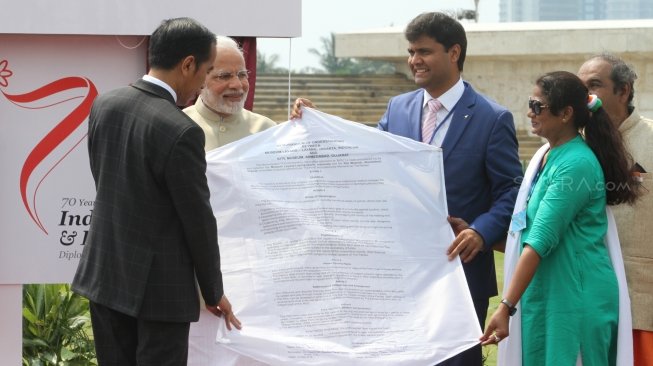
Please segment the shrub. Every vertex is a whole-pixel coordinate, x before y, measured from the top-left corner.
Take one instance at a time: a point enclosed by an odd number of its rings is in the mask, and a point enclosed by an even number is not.
[[[36,284],[30,284],[23,287],[23,354],[22,361],[23,365],[36,366],[57,365],[55,366],[97,365],[90,323],[88,300],[72,292],[69,284],[56,284],[52,285]]]

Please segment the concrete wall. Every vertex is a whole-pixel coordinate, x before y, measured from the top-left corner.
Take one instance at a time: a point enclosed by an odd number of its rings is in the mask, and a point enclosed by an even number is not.
[[[467,56],[463,77],[479,91],[489,96],[510,109],[515,116],[517,128],[528,129],[529,122],[526,116],[528,97],[531,93],[535,79],[544,72],[559,70],[576,72],[581,64],[591,55],[605,51],[617,54],[633,65],[639,76],[635,86],[635,107],[645,116],[653,117],[653,20],[630,20],[624,21],[547,22],[529,23],[493,23],[483,24],[465,23],[468,40]],[[386,60],[394,62],[400,71],[410,75],[407,65],[407,43],[403,36],[403,27],[394,27],[361,32],[336,34],[336,53],[338,57],[355,57]]]

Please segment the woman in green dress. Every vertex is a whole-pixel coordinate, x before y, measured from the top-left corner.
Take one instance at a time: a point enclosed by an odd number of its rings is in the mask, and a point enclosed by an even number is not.
[[[525,211],[514,214],[512,230],[521,231],[521,254],[504,298],[491,319],[481,341],[485,344],[495,343],[508,336],[508,324],[515,305],[519,300],[522,310],[522,365],[527,366],[538,365],[573,366],[580,358],[583,365],[615,365],[619,303],[617,280],[604,241],[607,228],[606,204],[632,203],[639,196],[628,166],[628,157],[620,136],[601,107],[598,98],[590,95],[580,79],[569,72],[553,72],[544,75],[537,80],[529,103],[532,132],[546,139],[550,147],[531,186]]]

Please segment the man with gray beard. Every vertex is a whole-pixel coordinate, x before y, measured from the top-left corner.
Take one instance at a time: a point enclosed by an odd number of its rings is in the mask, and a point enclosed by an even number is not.
[[[244,105],[249,89],[248,75],[242,50],[232,38],[223,36],[217,36],[216,55],[212,70],[206,75],[205,84],[195,104],[184,109],[185,113],[203,129],[205,136],[205,147],[206,152],[276,125],[274,121],[264,116],[245,110]],[[253,360],[242,358],[237,354],[215,343],[216,334],[220,326],[219,320],[211,319],[212,315],[209,311],[201,309],[199,321],[191,325],[189,333],[188,366],[213,366],[238,363],[245,366],[259,366],[264,365]]]
[[[195,104],[183,110],[203,129],[206,138],[205,151],[211,150],[276,125],[274,121],[264,116],[245,110],[244,105],[249,89],[248,72],[245,67],[245,62],[242,50],[232,38],[224,36],[217,36],[216,48],[217,52],[212,71],[207,75],[205,85]]]
[[[632,159],[632,174],[638,176],[643,189],[643,196],[633,205],[617,205],[612,207],[618,231],[626,274],[631,303],[634,355],[634,365],[653,365],[653,273],[650,269],[653,262],[653,243],[651,239],[653,228],[650,224],[653,217],[653,181],[652,177],[653,165],[653,120],[640,115],[633,103],[635,82],[637,75],[633,67],[617,56],[607,53],[591,56],[579,69],[578,75],[590,92],[597,95],[601,100],[604,108],[621,134]]]

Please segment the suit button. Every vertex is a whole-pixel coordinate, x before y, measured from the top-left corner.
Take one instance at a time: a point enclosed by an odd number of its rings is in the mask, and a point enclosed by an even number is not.
[[[224,126],[220,126],[219,129],[220,132],[224,132],[226,131],[226,127]]]

